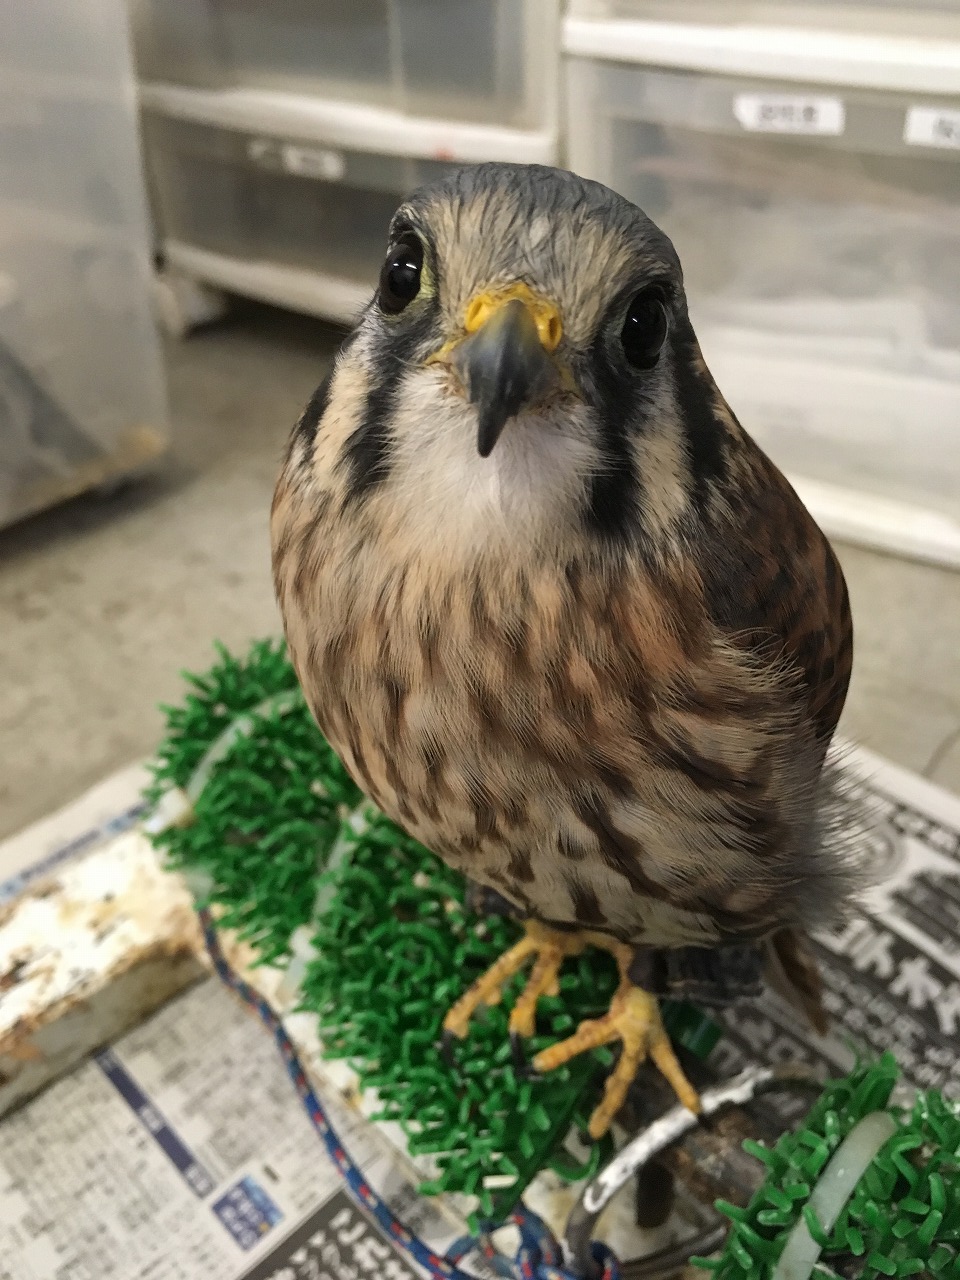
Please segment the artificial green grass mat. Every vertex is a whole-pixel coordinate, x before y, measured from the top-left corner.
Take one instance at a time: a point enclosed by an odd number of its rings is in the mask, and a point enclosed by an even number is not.
[[[612,1058],[600,1049],[538,1079],[519,1079],[511,1063],[506,1019],[524,980],[519,974],[505,989],[503,1002],[476,1016],[467,1038],[456,1046],[453,1070],[438,1049],[442,1017],[457,997],[520,935],[516,923],[502,918],[479,918],[466,911],[464,880],[371,807],[362,797],[309,715],[282,644],[260,642],[241,660],[220,647],[218,662],[204,675],[188,675],[190,690],[181,706],[164,708],[168,728],[156,758],[150,802],[176,787],[192,792],[192,820],[154,835],[172,866],[187,872],[207,903],[220,908],[218,923],[255,945],[262,963],[285,964],[295,930],[311,927],[314,952],[301,986],[301,1008],[316,1013],[326,1056],[348,1060],[364,1088],[377,1088],[383,1116],[402,1124],[411,1152],[432,1155],[438,1172],[423,1191],[475,1194],[482,1219],[494,1219],[510,1211],[528,1181],[546,1164],[566,1158],[559,1148],[572,1123],[583,1127],[592,1102],[589,1086]],[[537,1034],[527,1046],[529,1057],[607,1008],[617,981],[611,957],[591,950],[566,964],[559,996],[540,1001]],[[586,1167],[564,1171],[583,1175],[595,1166],[601,1153],[596,1147]],[[337,868],[323,875],[332,852]]]
[[[771,1280],[793,1224],[803,1215],[813,1239],[823,1247],[812,1275],[820,1280],[882,1280],[886,1277],[918,1276],[928,1280],[956,1280],[960,1275],[960,1110],[936,1091],[918,1094],[912,1106],[893,1105],[890,1100],[900,1072],[891,1055],[877,1062],[860,1064],[847,1078],[829,1083],[798,1131],[785,1134],[771,1149],[747,1142],[743,1145],[767,1166],[766,1180],[746,1208],[719,1205],[731,1220],[731,1230],[721,1259],[697,1261],[719,1280]],[[824,1231],[808,1201],[831,1156],[859,1121],[877,1111],[889,1111],[897,1127],[875,1156],[830,1231]]]
[[[180,706],[165,708],[168,732],[158,751],[148,800],[156,804],[170,790],[188,790],[193,820],[166,828],[153,837],[172,865],[189,874],[206,903],[219,907],[219,927],[232,929],[256,948],[261,963],[286,964],[294,932],[309,927],[313,947],[301,987],[301,1007],[316,1014],[326,1056],[348,1060],[365,1088],[377,1088],[383,1116],[401,1123],[411,1152],[433,1155],[438,1173],[422,1190],[475,1193],[481,1220],[497,1220],[508,1213],[533,1175],[552,1161],[569,1176],[583,1176],[597,1166],[600,1148],[580,1170],[560,1159],[560,1145],[571,1124],[583,1125],[593,1101],[591,1085],[610,1063],[610,1051],[596,1051],[538,1079],[520,1079],[511,1066],[506,1017],[524,979],[509,983],[502,1003],[477,1016],[450,1069],[439,1053],[440,1024],[449,1004],[519,936],[519,927],[508,919],[475,917],[464,908],[464,880],[366,803],[309,715],[282,645],[266,640],[239,659],[220,647],[216,664],[203,676],[187,675],[190,690]],[[960,1280],[960,1123],[955,1106],[931,1091],[897,1113],[900,1128],[871,1166],[830,1234],[814,1276],[864,1280],[913,1275]],[[889,1057],[830,1085],[799,1131],[784,1136],[772,1149],[749,1148],[769,1166],[766,1181],[746,1210],[727,1206],[732,1230],[722,1260],[709,1263],[719,1280],[769,1280],[792,1223],[804,1212],[815,1236],[806,1201],[831,1154],[863,1115],[888,1106],[898,1069]],[[592,949],[566,965],[559,997],[543,998],[529,1056],[606,1009],[617,981],[610,956]],[[664,1017],[702,1037],[705,1024],[677,1005]]]

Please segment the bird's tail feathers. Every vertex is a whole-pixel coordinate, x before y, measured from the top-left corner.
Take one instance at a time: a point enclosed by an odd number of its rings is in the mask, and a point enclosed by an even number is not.
[[[865,779],[853,760],[849,747],[835,743],[828,752],[818,783],[814,815],[797,858],[797,873],[794,884],[797,913],[794,922],[805,931],[840,926],[876,878],[875,833],[879,827],[879,816]]]
[[[799,920],[793,925],[783,927],[768,939],[765,948],[765,977],[779,994],[806,1014],[817,1033],[824,1034],[829,1023],[823,1006],[823,982],[808,931],[840,927],[877,876],[874,835],[880,828],[880,814],[865,777],[854,761],[849,746],[834,743],[829,750],[819,780],[815,816],[802,857],[803,874],[798,883]]]
[[[825,1035],[829,1024],[823,1004],[823,983],[818,964],[807,937],[798,929],[784,928],[767,940],[765,958],[765,975],[771,987],[790,1004],[802,1011],[818,1034]]]

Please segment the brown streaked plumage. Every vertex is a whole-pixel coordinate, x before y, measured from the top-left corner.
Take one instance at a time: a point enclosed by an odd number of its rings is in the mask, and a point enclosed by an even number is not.
[[[845,698],[851,663],[851,624],[843,578],[831,548],[787,482],[740,426],[709,376],[687,315],[679,265],[669,241],[637,209],[603,188],[555,170],[484,164],[415,195],[397,214],[380,290],[295,430],[275,495],[272,522],[275,581],[293,662],[319,725],[371,799],[427,846],[550,933],[580,929],[607,939],[622,965],[618,1028],[638,1016],[623,950],[689,949],[699,965],[704,950],[767,945],[776,981],[823,1021],[802,931],[837,915],[853,884],[850,860],[828,836],[824,758]],[[546,990],[568,947],[540,932],[540,989]]]

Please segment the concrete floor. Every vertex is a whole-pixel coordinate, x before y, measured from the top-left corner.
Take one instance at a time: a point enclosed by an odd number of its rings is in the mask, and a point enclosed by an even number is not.
[[[115,769],[150,752],[162,729],[158,702],[183,696],[178,671],[209,666],[215,636],[234,648],[279,629],[269,576],[267,513],[279,457],[291,424],[323,374],[339,335],[318,321],[243,303],[228,321],[167,347],[175,451],[158,474],[109,498],[84,498],[0,534],[0,673],[0,838],[52,810]],[[847,736],[960,792],[960,575],[841,545],[858,630],[854,684],[842,728]]]

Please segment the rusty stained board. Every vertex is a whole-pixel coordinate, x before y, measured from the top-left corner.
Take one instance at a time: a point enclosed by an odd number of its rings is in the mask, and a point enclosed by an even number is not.
[[[189,896],[179,878],[163,872],[150,845],[139,832],[129,831],[71,862],[0,907],[0,1116],[27,1099],[89,1055],[140,1021],[205,971],[200,959],[201,938]]]

